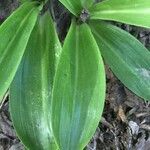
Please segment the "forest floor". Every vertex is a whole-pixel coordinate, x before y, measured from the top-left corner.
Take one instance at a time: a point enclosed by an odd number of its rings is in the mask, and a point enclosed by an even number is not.
[[[85,149],[88,150],[150,150],[150,102],[146,102],[141,99],[131,92],[115,77],[111,71],[108,66],[106,66],[107,78],[107,93],[104,111],[103,116],[96,131],[96,132],[91,141]],[[3,101],[0,105],[0,150],[23,150],[23,146],[17,137],[10,118],[9,110],[8,106],[9,100],[7,93]],[[116,23],[116,25],[129,32],[134,36],[140,40],[147,48],[150,48],[150,30],[145,29],[127,25]],[[0,0],[0,22],[2,23],[11,13],[19,4],[14,0]],[[56,9],[57,19],[58,31],[63,29],[63,26],[66,26],[67,19],[69,18],[67,11],[60,15],[59,9]],[[60,36],[64,36],[62,35],[64,31],[60,32]],[[60,6],[55,5],[56,8]]]

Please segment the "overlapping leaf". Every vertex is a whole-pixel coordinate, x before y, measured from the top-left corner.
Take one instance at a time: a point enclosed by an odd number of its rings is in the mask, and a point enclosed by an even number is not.
[[[19,0],[21,4],[25,3],[26,2],[34,2],[32,1],[44,2],[49,1],[47,0]]]
[[[107,62],[114,73],[121,81],[123,83],[131,90],[136,94],[146,100],[150,100],[150,52],[136,39],[126,32],[112,25],[96,21],[94,21],[90,23],[90,24],[96,40],[98,44],[104,58],[106,62]]]
[[[10,16],[0,27],[0,99],[1,99],[4,93],[5,93],[9,86],[16,72],[22,57],[29,38],[31,32],[35,24],[39,11],[39,7],[36,2],[28,2],[23,5]]]
[[[146,27],[150,28],[150,1],[148,0],[107,0],[97,4],[90,9],[91,19],[95,19],[112,20],[117,21],[133,25],[139,26]]]
[[[90,7],[94,2],[94,0],[59,0],[70,12],[77,16],[80,14],[84,7],[86,9]]]
[[[82,4],[83,8],[89,8],[94,4],[95,0],[80,0],[81,2],[81,6]]]
[[[58,145],[61,150],[82,150],[86,145],[91,138],[95,131],[101,116],[103,109],[104,105],[105,89],[105,78],[104,67],[102,59],[97,45],[87,24],[78,25],[74,22],[73,22],[70,29],[65,41],[62,53],[58,66],[58,69],[56,73],[52,95],[52,126],[55,137]]]
[[[47,12],[44,16],[40,17],[32,33],[24,55],[23,60],[21,64],[13,82],[10,89],[10,109],[12,120],[18,135],[27,148],[31,150],[56,150],[57,148],[54,141],[53,135],[51,129],[51,114],[50,116],[51,108],[51,93],[55,71],[61,50],[61,47],[57,36],[51,18],[50,20],[50,16]],[[47,126],[50,125],[50,127]]]

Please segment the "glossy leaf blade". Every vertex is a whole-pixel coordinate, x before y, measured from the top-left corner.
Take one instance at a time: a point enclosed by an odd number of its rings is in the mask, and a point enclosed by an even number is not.
[[[78,16],[82,10],[82,9],[81,5],[80,0],[59,0],[70,12],[76,16]]]
[[[76,16],[79,16],[82,11],[84,8],[87,9],[94,3],[94,0],[59,0],[70,12]]]
[[[110,67],[114,73],[121,81],[123,83],[131,90],[136,94],[146,100],[150,100],[150,52],[136,39],[128,33],[112,25],[100,22],[94,21],[90,23],[92,30],[92,31],[100,49],[103,56],[106,62]]]
[[[84,8],[88,9],[89,8],[94,4],[95,0],[81,0],[81,3],[83,7]]]
[[[40,3],[44,2],[42,3],[44,3],[48,1],[49,0],[20,0],[18,1],[22,4],[26,2],[30,2],[37,1]]]
[[[105,78],[104,67],[102,59],[100,55],[99,50],[90,30],[87,24],[77,25],[73,22],[65,41],[62,53],[58,66],[54,82],[54,86],[52,94],[52,126],[55,137],[58,145],[61,150],[82,150],[90,140],[95,131],[101,116],[103,109],[104,105],[105,93]]]
[[[117,21],[133,25],[145,27],[150,28],[150,1],[148,0],[108,0],[101,2],[93,6],[90,11],[91,17],[91,19],[95,19],[110,20]]]
[[[30,2],[23,5],[10,16],[0,27],[0,100],[1,98],[8,88],[16,72],[22,57],[29,38],[29,37],[34,26],[39,12],[39,7],[38,9],[37,3]]]
[[[40,16],[36,25],[32,33],[24,55],[23,60],[21,64],[13,82],[10,89],[10,108],[11,116],[13,123],[18,135],[22,141],[25,146],[31,150],[56,150],[57,148],[53,136],[51,129],[51,114],[50,116],[51,108],[51,92],[53,84],[53,79],[61,50],[61,46],[57,37],[55,29],[49,14],[47,12],[44,16]]]

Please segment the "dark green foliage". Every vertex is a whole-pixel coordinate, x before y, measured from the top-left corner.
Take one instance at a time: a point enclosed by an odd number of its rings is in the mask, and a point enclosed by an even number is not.
[[[122,83],[136,94],[146,100],[150,100],[150,52],[135,38],[124,31],[104,21],[105,20],[112,20],[139,26],[150,28],[150,4],[149,0],[126,0],[122,1],[118,0],[105,0],[97,4],[92,0],[59,0],[72,14],[72,23],[63,44],[62,48],[57,36],[54,23],[48,13],[45,14],[45,3],[50,5],[50,1],[44,0],[20,0],[22,4],[0,27],[0,99],[4,94],[11,84],[10,95],[10,112],[14,125],[19,137],[27,148],[31,150],[82,150],[86,145],[94,133],[101,117],[104,105],[106,86],[105,75],[105,71],[102,57]],[[100,19],[100,21],[95,20]]]

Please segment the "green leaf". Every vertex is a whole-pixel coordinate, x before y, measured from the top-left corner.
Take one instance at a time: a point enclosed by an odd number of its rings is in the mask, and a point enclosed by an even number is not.
[[[132,36],[126,32],[112,25],[100,22],[93,21],[90,24],[92,31],[100,49],[105,60],[108,64],[114,73],[121,81],[123,83],[131,90],[136,94],[146,100],[150,100],[150,52],[136,39]]]
[[[81,5],[80,0],[59,0],[70,12],[76,16],[78,16],[82,10],[82,6]]]
[[[84,8],[88,9],[89,8],[94,4],[95,0],[80,0],[83,7]]]
[[[44,2],[44,3],[48,1],[49,0],[20,0],[18,1],[22,4],[26,2],[31,2],[35,1],[40,2]]]
[[[91,19],[95,19],[110,20],[117,21],[133,25],[145,27],[150,28],[150,1],[148,0],[106,0],[95,5],[90,9]]]
[[[105,74],[103,62],[97,45],[87,24],[78,25],[74,22],[73,22],[70,29],[65,41],[63,49],[58,66],[54,82],[54,85],[52,95],[52,126],[55,137],[58,145],[61,150],[82,150],[90,140],[95,131],[103,111],[105,95]]]
[[[51,93],[55,71],[59,58],[61,50],[61,46],[58,39],[54,26],[49,14],[47,12],[44,16],[40,17],[32,33],[24,55],[23,60],[21,64],[13,82],[10,89],[10,108],[11,116],[15,128],[19,137],[27,148],[31,150],[56,150],[57,148],[54,141],[53,135],[51,129],[51,114],[50,116],[51,108]]]
[[[32,0],[19,0],[20,3],[24,3]]]
[[[59,0],[70,12],[76,16],[79,16],[81,13],[83,9],[88,9],[91,5],[92,7],[92,5],[94,2],[94,0]]]
[[[15,74],[20,63],[22,57],[29,38],[29,37],[34,26],[39,12],[39,7],[36,2],[28,2],[23,5],[12,14],[0,27],[0,100],[8,88]]]

